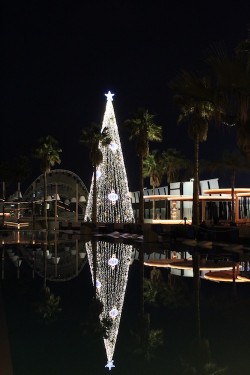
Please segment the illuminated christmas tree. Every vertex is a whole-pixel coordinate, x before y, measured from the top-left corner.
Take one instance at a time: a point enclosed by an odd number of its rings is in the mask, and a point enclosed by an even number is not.
[[[133,247],[134,246],[122,243],[113,243],[102,241],[97,241],[97,254],[96,279],[97,297],[101,302],[103,306],[103,310],[100,316],[100,322],[107,321],[111,322],[107,334],[107,338],[103,338],[107,356],[107,366],[110,371],[112,367],[115,367],[113,363],[113,357],[118,334],[125,293],[128,279],[129,266],[130,266]],[[86,249],[92,277],[92,281],[94,284],[93,255],[92,245],[91,241],[86,243]]]
[[[127,177],[119,135],[112,100],[113,102],[113,95],[110,91],[106,94],[107,100],[106,108],[102,125],[102,130],[105,129],[111,140],[110,144],[107,146],[98,145],[103,155],[103,161],[97,168],[96,176],[97,180],[97,222],[108,223],[130,223],[134,222],[134,218],[131,200],[129,192]],[[86,209],[85,216],[85,221],[92,221],[93,188],[93,176]]]

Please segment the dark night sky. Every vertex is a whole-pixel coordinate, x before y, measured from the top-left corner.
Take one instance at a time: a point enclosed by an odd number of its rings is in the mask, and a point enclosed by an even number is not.
[[[112,0],[98,1],[92,0],[91,5],[84,2],[64,1],[50,1],[48,6],[45,1],[14,1],[6,2],[2,10],[1,65],[1,88],[2,92],[1,113],[1,159],[8,159],[21,154],[30,155],[32,148],[37,146],[39,138],[49,134],[55,137],[63,150],[61,168],[71,170],[79,175],[89,189],[91,171],[86,148],[79,143],[81,129],[93,121],[102,122],[106,101],[105,93],[109,90],[114,93],[114,106],[131,190],[137,189],[134,145],[128,139],[128,133],[121,128],[122,123],[140,106],[147,108],[153,113],[157,115],[155,121],[164,126],[164,140],[160,148],[175,147],[191,158],[192,153],[192,142],[188,139],[185,128],[176,125],[177,113],[172,101],[172,94],[168,88],[168,82],[183,69],[197,71],[203,66],[203,53],[214,41],[224,41],[230,51],[247,36],[247,25],[250,21],[250,10],[249,1],[212,0],[208,2],[200,1],[172,1],[162,0],[146,1]],[[217,129],[210,129],[208,142],[201,145],[201,157],[215,156],[223,147],[232,149],[234,136]],[[39,166],[34,164],[33,178],[40,174]],[[248,184],[248,177],[243,183]]]

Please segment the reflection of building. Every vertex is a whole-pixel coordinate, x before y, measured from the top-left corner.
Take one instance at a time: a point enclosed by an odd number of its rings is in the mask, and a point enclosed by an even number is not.
[[[250,282],[248,262],[243,261],[237,262],[228,259],[233,257],[232,256],[229,251],[226,257],[225,253],[230,245],[224,246],[224,255],[225,259],[207,260],[207,257],[201,257],[199,267],[200,277],[211,281],[220,282]],[[166,269],[171,275],[185,277],[193,277],[193,264],[192,255],[187,251],[171,251],[169,250],[165,253],[159,253],[155,252],[150,254],[144,254],[144,265],[148,267]],[[212,245],[208,241],[207,243],[201,243],[201,247],[208,249],[210,253],[212,250]],[[139,255],[135,254],[135,259]],[[236,247],[239,249],[241,244]]]
[[[103,305],[103,311],[100,316],[100,321],[107,319],[112,323],[111,327],[108,331],[108,337],[104,341],[108,362],[107,367],[113,367],[113,357],[118,333],[125,294],[128,278],[129,267],[131,262],[131,258],[133,246],[122,243],[112,243],[103,241],[99,241],[96,243],[97,249],[97,268],[96,272],[97,280],[97,295]],[[85,243],[92,276],[93,281],[93,255],[92,242]]]
[[[82,241],[76,240],[60,240],[55,236],[54,240],[51,239],[48,243],[46,254],[46,279],[52,281],[67,281],[77,277],[82,270],[87,261],[85,246]],[[24,258],[39,276],[44,277],[44,255],[42,249],[37,246],[32,249],[32,245],[22,246],[22,255]]]
[[[114,95],[109,92],[106,96],[107,98],[107,102],[102,127],[107,133],[111,140],[110,144],[106,146],[99,145],[103,157],[103,161],[98,167],[96,175],[97,179],[97,222],[104,223],[129,223],[134,222],[134,218],[128,186],[127,176],[123,156],[114,110],[112,102],[112,96]],[[85,221],[92,221],[93,191],[93,177],[86,210]]]
[[[87,261],[86,250],[84,242],[77,239],[61,238],[56,231],[51,235],[46,242],[43,238],[43,232],[36,232],[36,237],[34,240],[34,233],[30,232],[9,231],[9,235],[2,240],[1,259],[1,269],[2,279],[4,279],[5,270],[9,268],[6,264],[9,259],[16,269],[17,277],[22,277],[22,272],[23,264],[26,263],[30,266],[33,279],[36,274],[43,278],[46,277],[46,280],[60,282],[71,280],[79,275]],[[44,251],[44,246],[46,246],[46,254]]]

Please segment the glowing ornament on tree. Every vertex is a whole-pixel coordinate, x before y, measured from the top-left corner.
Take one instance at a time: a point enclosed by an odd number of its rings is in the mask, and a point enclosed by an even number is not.
[[[118,199],[118,195],[116,194],[114,190],[113,189],[109,195],[108,193],[108,198],[114,205],[115,203]]]
[[[102,171],[97,170],[96,172],[96,176],[97,180],[100,178],[102,173],[100,172]]]
[[[101,288],[101,282],[98,280],[96,280],[96,288],[99,289]]]
[[[114,254],[112,256],[108,261],[108,265],[112,266],[111,267],[111,268],[115,268],[115,266],[117,266],[119,261],[118,260]]]
[[[118,314],[118,310],[114,307],[111,311],[110,309],[109,315],[112,319],[116,318]]]
[[[114,152],[118,149],[118,145],[116,143],[112,142],[109,144],[109,148]]]

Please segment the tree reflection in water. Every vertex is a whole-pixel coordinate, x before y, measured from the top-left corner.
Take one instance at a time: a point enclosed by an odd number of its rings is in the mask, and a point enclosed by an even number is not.
[[[170,270],[165,270],[165,280],[163,276],[162,268],[153,267],[148,277],[144,277],[144,296],[146,304],[157,310],[162,307],[166,309],[166,315],[169,314],[169,321],[172,315],[170,311],[176,311],[182,309],[184,317],[189,312],[193,311],[194,323],[193,332],[189,343],[182,353],[178,352],[178,356],[174,365],[173,374],[196,375],[203,375],[228,374],[227,368],[218,366],[212,358],[209,340],[202,335],[201,325],[200,290],[200,265],[201,259],[199,250],[197,248],[193,250],[193,285],[189,290],[182,277],[171,275]],[[159,340],[159,345],[163,344]]]
[[[52,260],[55,255],[55,244],[52,237],[47,241],[51,258],[44,258],[44,249],[41,243],[33,248],[19,244],[22,260],[19,275],[8,257],[8,250],[17,251],[13,245],[5,245],[4,257],[2,286],[5,298],[15,375],[50,373],[52,368],[54,374],[77,375],[85,372],[102,374],[110,371],[105,366],[103,339],[110,345],[111,351],[106,353],[113,354],[115,368],[110,368],[117,374],[140,374],[145,375],[154,373],[162,375],[203,374],[234,374],[248,375],[247,352],[250,327],[249,319],[250,309],[247,285],[237,284],[237,297],[232,298],[232,285],[223,285],[199,278],[200,256],[196,256],[194,264],[196,269],[194,278],[178,276],[170,273],[170,269],[155,269],[150,276],[149,268],[144,267],[143,260],[145,256],[143,246],[129,243],[96,241],[96,252],[97,306],[93,297],[95,292],[91,287],[89,267],[84,267],[84,247],[88,242],[90,265],[93,254],[91,247],[91,241],[79,240],[79,250],[74,240],[59,240],[57,249],[60,262],[56,265]],[[60,304],[54,304],[63,310],[55,316],[59,318],[48,326],[39,324],[32,308],[34,301],[37,301],[39,292],[45,283],[53,295],[61,297]],[[40,363],[40,357],[45,358],[45,353],[48,357],[48,361]],[[111,341],[109,336],[113,329],[115,333]],[[132,254],[136,259],[132,262]]]
[[[116,243],[101,241],[98,242],[93,245],[93,241],[86,242],[86,249],[90,266],[96,297],[100,302],[102,307],[99,314],[100,322],[102,327],[106,327],[104,338],[104,343],[108,360],[107,367],[111,362],[113,366],[113,357],[120,324],[121,315],[123,307],[125,293],[127,285],[129,268],[131,261],[132,245],[121,243]]]

